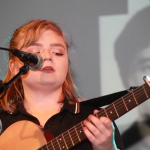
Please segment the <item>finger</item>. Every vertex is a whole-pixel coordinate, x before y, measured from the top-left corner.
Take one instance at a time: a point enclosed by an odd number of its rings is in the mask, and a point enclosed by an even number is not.
[[[93,115],[89,115],[87,120],[84,121],[84,124],[87,129],[92,133],[94,133],[98,132],[97,129],[96,125],[93,123],[98,121],[100,120]],[[100,132],[100,131],[99,130],[99,132]]]
[[[88,126],[88,129],[93,133],[96,138],[100,137],[98,136],[103,136],[108,137],[108,138],[112,136],[113,129],[111,120],[105,117],[102,117],[99,119],[92,115],[89,115],[88,119],[89,119],[92,124],[93,124],[95,128],[91,127],[93,126]],[[97,133],[96,131],[97,128]]]
[[[94,110],[94,114],[98,113],[100,111],[98,110]]]
[[[98,139],[95,136],[94,134],[97,134],[95,132],[98,132],[96,131],[97,130],[96,127],[92,123],[87,120],[84,121],[84,124],[85,126],[83,127],[83,130],[86,136],[89,139],[90,142],[94,143],[95,142],[95,143],[98,143]],[[100,135],[101,133],[99,133]],[[97,133],[98,134],[98,133]]]
[[[99,127],[98,128],[98,124],[99,126],[103,126],[103,125],[98,118],[97,118],[93,115],[89,115],[88,119],[84,121],[84,124],[87,129],[92,133],[94,137],[99,138],[97,137],[103,136],[101,131]]]
[[[112,121],[108,118],[104,117],[101,117],[100,120],[104,125],[107,129],[112,131],[113,129],[112,125]]]
[[[113,129],[112,125],[112,121],[108,118],[104,117],[100,117],[100,120],[105,126],[108,130],[112,130]],[[96,114],[100,111],[98,110],[94,110],[94,114],[98,119],[98,116]]]

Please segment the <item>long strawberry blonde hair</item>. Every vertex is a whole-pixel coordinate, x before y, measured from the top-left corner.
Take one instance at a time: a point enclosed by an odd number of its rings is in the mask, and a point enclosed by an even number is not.
[[[57,34],[63,37],[64,40],[68,49],[69,49],[70,46],[65,35],[65,34],[57,24],[51,21],[45,20],[32,20],[15,30],[9,44],[9,48],[12,49],[17,49],[19,44],[19,49],[21,49],[27,47],[38,40],[40,37],[43,31],[47,30],[51,30],[55,32]],[[13,112],[16,110],[18,103],[20,103],[23,101],[24,97],[24,92],[22,84],[21,78],[19,78],[8,88],[6,93],[0,102],[0,106],[4,111]],[[63,91],[63,98],[66,97],[68,97],[67,98],[71,104],[76,103],[80,97],[78,95],[75,90],[71,74],[70,67],[70,63],[69,65],[67,75],[62,87]],[[5,78],[3,82],[6,83],[13,77],[9,68],[9,66],[5,77]],[[9,61],[15,59],[15,56],[10,53],[9,51]]]

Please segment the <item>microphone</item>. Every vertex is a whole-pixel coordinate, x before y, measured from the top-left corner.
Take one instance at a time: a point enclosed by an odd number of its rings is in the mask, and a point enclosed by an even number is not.
[[[10,51],[13,55],[17,56],[19,59],[20,60],[23,62],[28,64],[30,69],[33,70],[39,70],[43,65],[44,60],[43,60],[42,56],[37,53],[31,54],[33,53],[29,53],[16,49],[14,49]]]
[[[33,53],[28,53],[17,49],[13,49],[13,50],[7,48],[1,47],[0,48],[0,49],[8,51],[12,53],[13,55],[18,57],[20,61],[21,61],[28,64],[30,69],[33,70],[39,70],[43,65],[44,61],[41,55],[40,55],[36,53],[32,54]]]

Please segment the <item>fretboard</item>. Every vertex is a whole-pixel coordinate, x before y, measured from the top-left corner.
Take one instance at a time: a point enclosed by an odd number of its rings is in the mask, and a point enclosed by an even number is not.
[[[107,117],[113,121],[120,117],[146,100],[150,97],[150,89],[148,85],[146,84],[144,84],[133,91],[127,94],[114,102],[105,108],[100,110],[95,116],[98,118],[102,117],[103,116]],[[71,148],[84,140],[86,137],[83,131],[83,122],[80,122],[80,123],[71,128],[60,135],[49,142],[45,145],[38,149],[41,150],[67,150]]]

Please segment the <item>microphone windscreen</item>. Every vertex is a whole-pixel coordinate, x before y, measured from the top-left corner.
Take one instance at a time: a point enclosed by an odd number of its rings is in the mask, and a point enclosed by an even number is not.
[[[43,65],[44,61],[41,55],[37,53],[33,53],[33,55],[36,55],[38,59],[38,60],[37,64],[32,66],[30,64],[29,67],[32,71],[33,70],[39,70]]]

